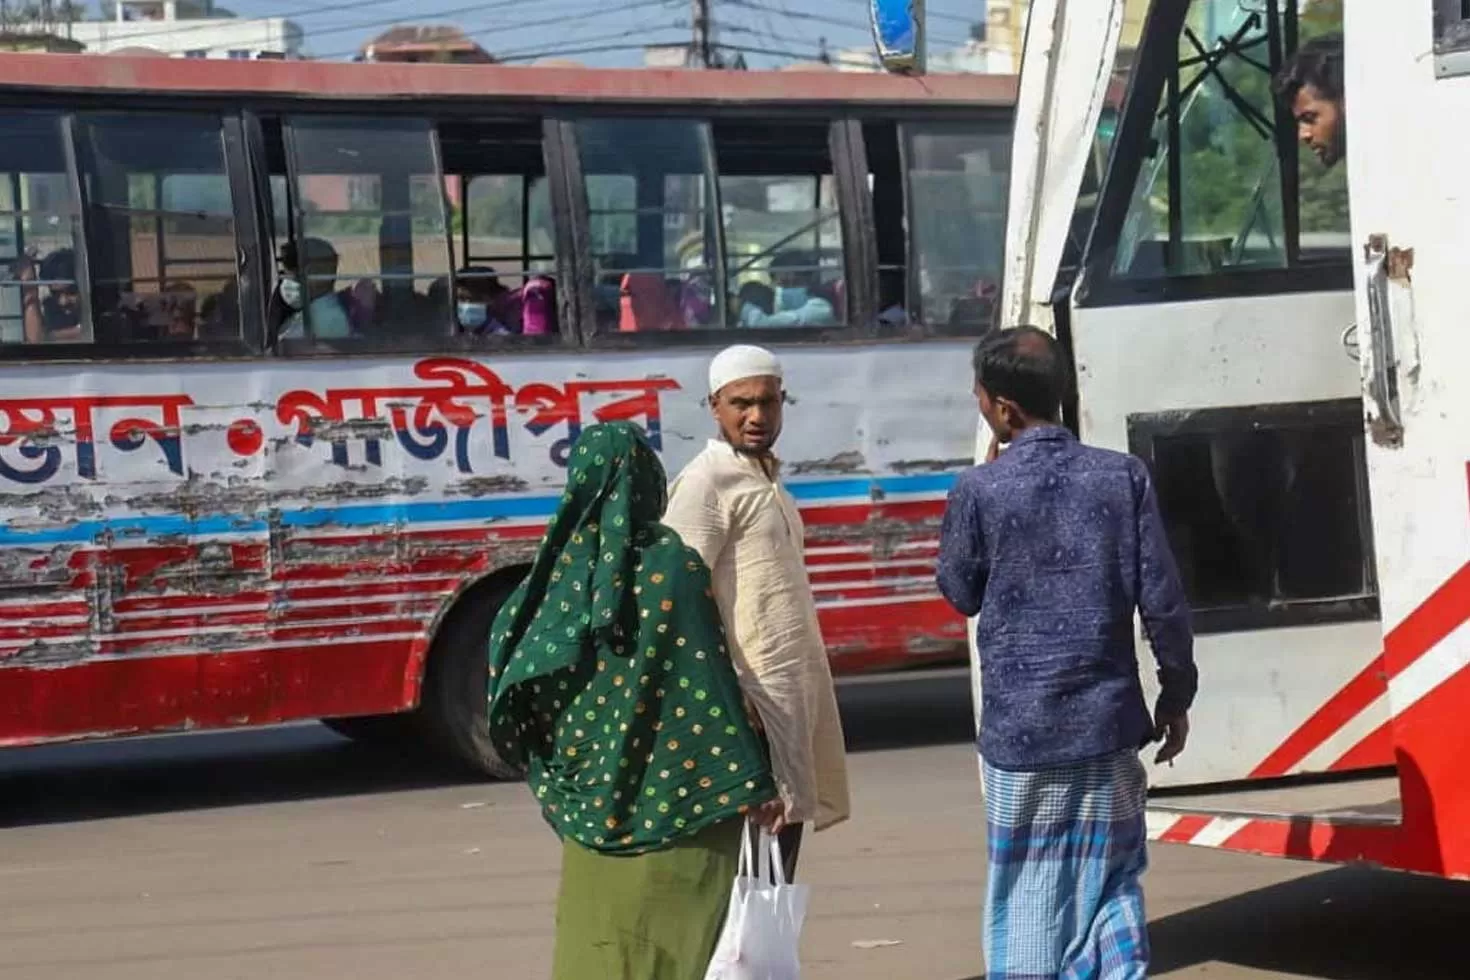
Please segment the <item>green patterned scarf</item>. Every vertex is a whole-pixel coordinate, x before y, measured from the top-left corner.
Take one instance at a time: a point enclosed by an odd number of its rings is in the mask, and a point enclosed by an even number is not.
[[[571,452],[566,490],[525,581],[507,601],[494,623],[490,652],[490,735],[505,761],[525,766],[545,818],[562,838],[605,853],[645,853],[742,814],[776,796],[763,743],[750,725],[729,656],[708,570],[694,551],[659,522],[666,504],[666,477],[657,456],[637,428],[625,422],[586,428]]]

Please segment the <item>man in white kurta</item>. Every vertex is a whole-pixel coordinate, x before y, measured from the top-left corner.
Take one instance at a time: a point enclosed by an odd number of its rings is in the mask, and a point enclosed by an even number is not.
[[[698,551],[713,573],[715,595],[725,624],[741,685],[770,744],[773,769],[784,810],[776,819],[792,871],[803,824],[820,831],[847,819],[850,812],[844,741],[835,693],[804,558],[803,524],[792,496],[779,483],[779,463],[773,452],[781,427],[784,398],[781,367],[770,351],[741,345],[723,352],[710,364],[710,404],[721,432],[673,481],[665,523]]]

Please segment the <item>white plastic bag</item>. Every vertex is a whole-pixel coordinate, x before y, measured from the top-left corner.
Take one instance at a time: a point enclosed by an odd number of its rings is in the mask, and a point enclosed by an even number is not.
[[[743,833],[742,852],[724,926],[704,980],[800,980],[799,950],[800,934],[807,911],[808,886],[787,884],[779,842],[765,830],[760,830],[757,861],[752,854],[751,833]]]

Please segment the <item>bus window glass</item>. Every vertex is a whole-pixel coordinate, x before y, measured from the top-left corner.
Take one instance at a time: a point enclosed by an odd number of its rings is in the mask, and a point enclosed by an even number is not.
[[[92,307],[99,338],[127,343],[234,339],[240,336],[239,316],[220,316],[221,309],[238,311],[237,250],[231,194],[225,166],[221,118],[213,115],[131,114],[82,115],[79,150],[89,211],[88,260],[92,291]]]
[[[273,319],[282,339],[390,341],[448,335],[451,311],[448,290],[451,258],[442,180],[437,170],[433,128],[423,120],[312,117],[289,119],[296,235],[277,255],[279,282],[273,301]]]
[[[910,213],[911,252],[918,281],[918,308],[909,312],[931,330],[960,333],[982,332],[993,326],[1003,271],[1004,230],[1009,169],[1010,135],[1002,129],[984,131],[971,124],[925,124],[904,125]]]
[[[543,124],[538,118],[440,121],[438,134],[454,248],[455,325],[459,331],[474,336],[550,336],[559,333],[556,238],[543,146]]]
[[[717,260],[719,242],[709,136],[706,125],[697,121],[666,119],[596,119],[577,122],[576,133],[585,181],[596,276],[594,296],[598,332],[653,332],[714,327],[723,323],[722,279]]]
[[[1272,76],[1282,67],[1266,12],[1233,1],[1194,0],[1178,40],[1176,63],[1163,86],[1150,146],[1136,179],[1113,265],[1115,274],[1133,279],[1214,274],[1227,270],[1280,269],[1290,266],[1298,249],[1303,261],[1342,259],[1350,242],[1344,168],[1321,165],[1310,152],[1281,144],[1295,135],[1288,111],[1273,94]],[[1298,24],[1303,39],[1336,27],[1308,9]],[[1283,181],[1282,160],[1296,171]],[[1291,241],[1294,222],[1301,228],[1298,241]],[[1284,18],[1298,16],[1294,8],[1282,12],[1284,33]],[[1286,200],[1291,188],[1300,183],[1294,200]]]
[[[714,126],[727,271],[727,286],[733,297],[729,305],[729,325],[743,327],[834,326],[846,320],[844,262],[836,186],[830,155],[827,125],[765,123],[758,125],[722,123]]]
[[[909,311],[917,305],[909,302],[909,287],[906,208],[904,180],[897,125],[892,122],[869,121],[864,123],[863,128],[878,266],[878,329],[888,335],[911,325]]]
[[[1339,602],[1361,614],[1374,596],[1361,410],[1357,401],[1259,409],[1213,410],[1155,421],[1141,416],[1131,423],[1132,449],[1150,462],[1166,527],[1201,627],[1209,631],[1211,618],[1225,622],[1233,615]]]
[[[90,328],[82,314],[76,264],[77,224],[63,147],[60,116],[48,113],[0,113],[0,262],[5,270],[0,288],[0,344],[82,342],[91,340]]]

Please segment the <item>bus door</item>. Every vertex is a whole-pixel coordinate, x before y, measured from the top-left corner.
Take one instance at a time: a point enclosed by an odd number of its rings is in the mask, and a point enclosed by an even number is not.
[[[1470,392],[1464,370],[1470,348],[1470,199],[1463,194],[1470,153],[1459,126],[1440,123],[1470,116],[1470,6],[1459,0],[1410,0],[1401,4],[1350,4],[1345,29],[1353,240],[1358,260],[1357,289],[1367,426],[1366,443],[1385,633],[1383,666],[1392,715],[1405,829],[1404,865],[1459,876],[1470,872],[1470,836],[1463,831],[1470,811],[1470,785],[1464,778],[1464,761],[1470,746],[1466,709],[1470,688],[1470,510],[1466,467],[1470,456]]]
[[[1095,445],[1138,454],[1148,463],[1195,614],[1202,691],[1193,717],[1198,736],[1177,766],[1153,774],[1158,785],[1199,784],[1389,764],[1383,691],[1359,381],[1347,199],[1344,167],[1325,167],[1297,145],[1291,113],[1273,94],[1273,77],[1301,42],[1339,27],[1325,16],[1330,5],[1272,0],[1194,0],[1153,4],[1133,66],[1131,85],[1070,310],[1059,328],[1075,354],[1081,437]]]

